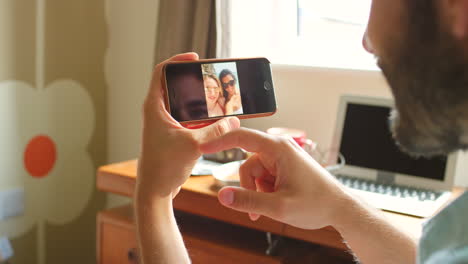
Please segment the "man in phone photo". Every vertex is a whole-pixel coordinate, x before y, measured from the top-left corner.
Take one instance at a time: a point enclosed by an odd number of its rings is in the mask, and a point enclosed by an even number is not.
[[[291,139],[269,135],[265,133],[241,127],[237,117],[228,117],[200,129],[189,130],[184,128],[167,113],[164,104],[162,81],[162,68],[170,61],[198,61],[198,54],[186,53],[171,58],[156,67],[144,106],[142,147],[134,203],[142,263],[191,263],[174,217],[172,201],[190,174],[191,169],[201,155],[238,147],[254,153],[240,168],[241,187],[226,187],[220,190],[218,197],[221,204],[231,209],[247,213],[254,222],[260,217],[267,217],[303,229],[319,229],[330,225],[339,232],[357,259],[363,263],[468,263],[468,193],[463,194],[425,224],[421,239],[417,241],[384,218],[380,211],[369,206],[356,197]],[[373,0],[367,31],[363,39],[364,48],[375,55],[392,92],[396,107],[390,118],[393,137],[402,150],[421,156],[451,153],[468,147],[468,0]],[[231,86],[230,80],[220,76],[221,85]]]

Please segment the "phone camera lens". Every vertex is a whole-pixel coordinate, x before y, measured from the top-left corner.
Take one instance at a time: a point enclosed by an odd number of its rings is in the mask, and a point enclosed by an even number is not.
[[[268,91],[270,91],[272,88],[272,86],[270,82],[266,81],[264,83],[264,89]]]

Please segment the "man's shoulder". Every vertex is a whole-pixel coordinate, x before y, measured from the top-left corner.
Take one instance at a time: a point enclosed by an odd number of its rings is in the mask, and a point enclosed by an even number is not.
[[[468,223],[468,192],[466,192],[446,207],[439,213],[424,224],[422,237],[419,246],[419,250],[418,263],[440,263],[439,261],[444,259],[444,263],[466,263],[468,260],[468,225],[465,223]],[[465,262],[459,262],[462,258]]]

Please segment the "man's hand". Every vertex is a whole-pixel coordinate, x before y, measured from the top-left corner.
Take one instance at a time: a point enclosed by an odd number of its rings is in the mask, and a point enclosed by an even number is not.
[[[154,71],[150,89],[144,104],[143,117],[143,126],[142,149],[139,164],[136,189],[134,199],[136,223],[141,260],[144,264],[157,263],[191,263],[173,214],[172,200],[177,194],[181,186],[190,175],[192,169],[200,155],[199,144],[214,139],[234,129],[239,127],[239,120],[235,118],[222,119],[215,123],[201,129],[195,130],[186,129],[170,116],[164,105],[162,68],[168,61],[186,61],[197,60],[199,56],[194,53],[188,53],[176,56],[158,65]]]
[[[162,69],[165,63],[172,61],[189,61],[198,59],[198,55],[194,53],[187,53],[178,55],[158,65],[154,71],[150,89],[144,104],[143,117],[143,126],[142,149],[141,156],[139,162],[139,169],[137,183],[137,195],[142,194],[148,198],[157,197],[175,197],[180,187],[187,179],[190,175],[191,170],[200,156],[199,144],[216,138],[231,130],[239,127],[239,120],[234,117],[223,119],[215,123],[201,129],[193,130],[184,128],[175,120],[170,115],[166,110],[164,104],[164,93],[162,83],[164,79]]]
[[[338,212],[352,200],[341,184],[314,160],[290,138],[282,137],[276,137],[257,131],[246,129],[238,129],[201,146],[203,152],[214,152],[235,147],[241,147],[255,154],[241,166],[240,171],[241,188],[227,187],[222,189],[219,193],[219,199],[222,204],[233,209],[249,213],[252,220],[256,220],[261,215],[305,229],[318,229],[329,225],[333,225],[338,217]]]
[[[241,188],[225,187],[219,192],[218,197],[222,204],[233,209],[249,213],[251,218],[255,220],[261,215],[304,229],[316,229],[331,225],[339,232],[362,263],[414,263],[416,252],[416,244],[413,239],[390,224],[379,211],[366,205],[348,193],[344,187],[290,138],[274,137],[267,134],[247,129],[238,129],[201,146],[201,151],[209,153],[236,147],[241,147],[255,154],[240,167]]]

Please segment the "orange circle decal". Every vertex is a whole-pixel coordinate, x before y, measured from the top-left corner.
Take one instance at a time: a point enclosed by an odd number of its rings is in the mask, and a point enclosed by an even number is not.
[[[54,142],[50,137],[43,135],[38,135],[31,139],[27,145],[24,154],[24,165],[29,174],[33,177],[42,178],[48,175],[48,174],[53,168],[55,164],[57,157],[56,147]]]

